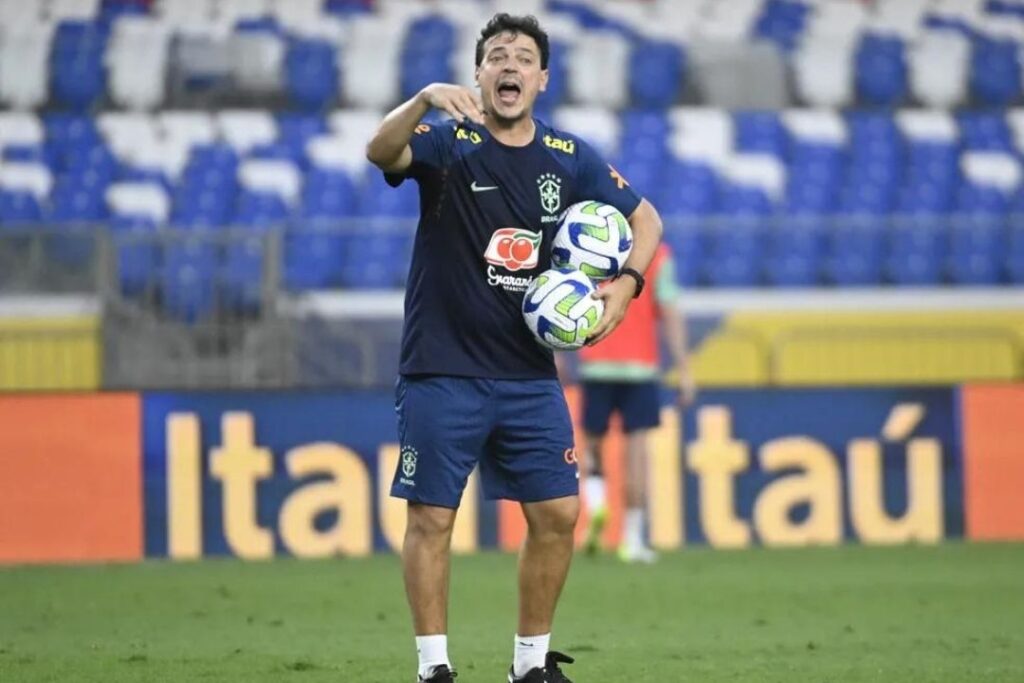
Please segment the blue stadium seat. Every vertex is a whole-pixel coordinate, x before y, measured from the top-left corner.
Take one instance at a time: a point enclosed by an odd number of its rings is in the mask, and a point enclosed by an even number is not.
[[[336,50],[333,44],[325,40],[299,39],[292,38],[289,42],[283,68],[285,88],[291,102],[301,109],[309,111],[321,110],[337,97],[338,91],[338,75]]]
[[[633,43],[628,67],[630,92],[633,103],[641,107],[666,107],[675,103],[682,89],[685,69],[685,54],[676,43],[649,41],[637,41]]]
[[[948,251],[947,236],[944,222],[940,220],[919,220],[911,223],[894,225],[889,232],[889,249],[886,258],[886,272],[889,282],[899,285],[930,286],[940,284],[943,280]]]
[[[745,110],[741,110],[733,113],[734,127],[734,146],[739,152],[769,154],[782,158],[788,157],[788,134],[776,112]]]
[[[105,72],[103,64],[103,57],[110,28],[101,23],[65,21],[59,24],[53,40],[50,64],[51,84],[53,96],[58,102],[75,111],[85,111],[100,98],[105,89]]]
[[[163,311],[171,318],[189,323],[193,323],[209,318],[216,310],[216,284],[215,280],[217,255],[216,249],[208,243],[199,240],[185,239],[171,244],[165,249],[161,283]]]
[[[672,251],[676,268],[676,277],[679,284],[685,286],[696,286],[704,283],[704,265],[708,248],[707,243],[707,231],[703,228],[702,221],[693,218],[677,217],[665,226],[664,240]]]
[[[342,268],[345,257],[345,250],[349,243],[332,225],[320,230],[314,225],[302,229],[289,231],[284,238],[284,255],[283,278],[285,286],[292,291],[302,291],[341,286],[342,281]]]
[[[563,103],[568,90],[568,69],[565,55],[569,53],[569,47],[563,43],[553,39],[550,43],[550,52],[548,68],[549,78],[546,90],[540,93],[536,102],[536,116],[542,120],[550,122],[550,117],[541,115],[542,111],[551,109]]]
[[[112,219],[110,224],[116,253],[118,277],[121,291],[125,296],[132,297],[142,295],[151,281],[152,274],[157,271],[159,265],[160,249],[153,237],[153,233],[157,228],[156,222],[151,219],[135,216],[117,216]]]
[[[836,226],[831,233],[824,263],[827,280],[839,286],[869,286],[881,284],[883,272],[882,264],[884,247],[883,230],[878,220],[871,218],[866,220],[846,221]]]
[[[43,218],[43,208],[35,195],[30,192],[18,192],[4,190],[0,192],[0,228],[21,228],[25,226],[41,223]]]
[[[769,255],[765,265],[765,272],[768,282],[777,286],[798,287],[818,285],[821,278],[820,268],[825,248],[825,231],[813,218],[809,219],[799,216],[789,216],[774,228],[770,237]]]
[[[767,0],[763,6],[761,14],[758,18],[754,28],[755,35],[772,41],[785,51],[792,51],[797,45],[805,27],[810,8],[803,3],[789,0]]]
[[[1018,57],[1019,46],[1011,40],[997,40],[981,37],[976,37],[971,58],[970,80],[971,90],[980,103],[990,106],[1006,106],[1021,94],[1021,68]]]
[[[864,34],[855,56],[855,80],[857,93],[862,101],[869,105],[886,106],[894,106],[900,104],[906,96],[908,82],[904,42],[901,39],[870,34]]]
[[[223,263],[219,273],[220,277],[219,293],[221,310],[239,313],[253,312],[258,310],[261,302],[264,279],[265,241],[261,236],[252,236],[240,241],[236,240],[229,242],[225,250]]]
[[[427,16],[413,22],[406,33],[403,50],[400,59],[400,88],[403,98],[409,98],[428,84],[434,82],[452,82],[453,76],[450,59],[456,41],[455,28],[447,19],[439,16]]]

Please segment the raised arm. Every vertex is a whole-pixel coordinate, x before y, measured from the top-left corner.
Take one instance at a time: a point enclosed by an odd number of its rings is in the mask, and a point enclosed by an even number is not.
[[[436,108],[447,112],[461,124],[466,118],[483,125],[482,105],[477,94],[465,87],[441,83],[433,83],[387,114],[367,145],[366,154],[368,160],[382,170],[389,173],[401,173],[407,170],[413,161],[413,155],[409,142],[421,120],[431,108]]]

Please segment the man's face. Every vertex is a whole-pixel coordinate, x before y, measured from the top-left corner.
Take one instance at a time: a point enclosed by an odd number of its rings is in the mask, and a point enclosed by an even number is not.
[[[546,89],[549,71],[541,69],[540,52],[534,39],[521,33],[504,32],[491,37],[484,45],[483,59],[476,72],[476,77],[485,109],[499,121],[514,122],[529,114],[539,92]]]

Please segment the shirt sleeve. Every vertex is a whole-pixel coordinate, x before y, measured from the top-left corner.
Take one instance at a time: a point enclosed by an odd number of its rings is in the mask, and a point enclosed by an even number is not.
[[[392,187],[397,187],[407,178],[420,179],[435,171],[442,169],[447,163],[450,156],[450,145],[453,139],[452,131],[449,126],[422,123],[417,126],[409,142],[412,153],[412,161],[409,167],[402,173],[384,173],[385,179]]]
[[[591,200],[599,201],[614,206],[627,218],[634,212],[642,199],[623,177],[609,164],[586,142],[579,140],[579,163],[578,174],[580,198],[576,201]]]

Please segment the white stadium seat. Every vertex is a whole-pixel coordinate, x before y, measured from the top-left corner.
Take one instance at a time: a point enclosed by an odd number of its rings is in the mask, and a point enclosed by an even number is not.
[[[50,0],[48,8],[48,15],[51,20],[57,22],[67,20],[92,20],[98,15],[100,7],[100,0]]]
[[[338,63],[344,98],[348,104],[358,107],[384,108],[393,105],[399,97],[399,56],[402,42],[395,39],[396,27],[389,21],[381,17],[371,15],[356,17],[349,22],[349,36],[345,45],[338,55]]]
[[[39,200],[45,199],[49,194],[53,185],[53,178],[50,170],[44,165],[36,163],[12,162],[7,162],[0,165],[0,188],[10,191],[30,192]]]
[[[553,121],[555,127],[578,135],[593,146],[603,157],[611,157],[618,153],[620,140],[620,124],[618,116],[610,109],[598,107],[566,106],[555,109]]]
[[[733,155],[724,165],[722,171],[727,180],[738,186],[757,188],[763,191],[774,201],[781,199],[785,190],[787,178],[786,168],[783,162],[775,156],[760,154]]]
[[[958,139],[959,133],[955,120],[948,111],[940,110],[904,110],[896,113],[895,117],[898,126],[905,136],[915,141],[934,142],[953,144]]]
[[[215,142],[217,138],[217,127],[212,117],[208,112],[200,111],[165,110],[158,114],[157,125],[162,137],[168,141],[177,143],[187,149],[197,144],[209,144]]]
[[[785,111],[782,115],[782,122],[793,137],[809,143],[839,147],[845,146],[848,141],[848,132],[843,118],[837,111],[828,109],[796,109]]]
[[[129,160],[134,152],[141,146],[151,146],[157,143],[158,133],[153,117],[144,113],[122,112],[106,112],[97,116],[97,127],[104,137],[110,149],[119,159]]]
[[[108,86],[112,99],[121,106],[130,109],[153,109],[163,101],[166,85],[166,76],[168,65],[168,51],[171,35],[168,25],[152,18],[128,16],[120,18],[116,23],[106,55],[108,71]]]
[[[1020,165],[1014,157],[1006,153],[992,152],[965,152],[961,158],[961,167],[965,177],[974,185],[994,187],[1007,194],[1015,192],[1021,186],[1022,174]]]
[[[0,111],[0,151],[6,145],[39,145],[43,143],[45,138],[45,131],[40,119],[32,112]]]
[[[325,170],[339,170],[344,171],[353,177],[361,177],[369,165],[362,147],[354,145],[344,138],[338,135],[325,135],[312,138],[306,144],[306,155],[312,165],[317,168]]]
[[[568,91],[571,101],[579,104],[609,107],[617,109],[626,105],[628,97],[627,77],[630,46],[624,36],[612,31],[592,31],[582,35],[570,51],[567,62],[569,84]]]
[[[290,204],[294,204],[298,199],[302,184],[302,176],[298,168],[291,162],[279,160],[267,160],[252,159],[241,162],[238,171],[238,179],[241,186],[246,189],[253,192],[278,195]]]
[[[257,145],[274,142],[277,137],[277,130],[276,123],[272,115],[265,111],[249,110],[223,110],[216,115],[217,124],[222,137],[226,142],[240,154],[244,154]]]
[[[825,39],[817,39],[804,43],[795,54],[793,62],[796,89],[801,100],[813,106],[824,107],[841,107],[849,104],[853,97],[853,75],[854,69],[853,56],[854,44],[841,40],[835,42]]]
[[[20,109],[37,107],[44,103],[48,97],[50,49],[54,31],[54,25],[50,23],[36,23],[23,25],[15,32],[5,32],[0,49],[0,101],[11,107]]]
[[[119,216],[144,217],[152,220],[159,224],[166,223],[170,212],[170,200],[164,188],[157,183],[135,182],[112,183],[108,188],[105,194],[107,204],[112,214]]]
[[[967,92],[968,70],[970,59],[970,42],[956,31],[929,31],[923,33],[909,54],[909,78],[912,91],[916,98],[929,107],[941,108],[956,106],[965,100]]]

